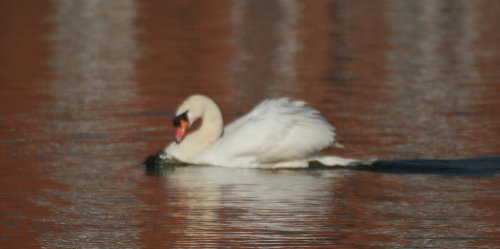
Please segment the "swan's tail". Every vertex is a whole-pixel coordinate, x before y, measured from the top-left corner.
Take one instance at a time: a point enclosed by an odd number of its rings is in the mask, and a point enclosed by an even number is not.
[[[332,156],[318,156],[310,158],[310,162],[311,161],[317,162],[324,166],[367,166],[372,164],[375,160],[376,159],[368,159],[362,160]]]

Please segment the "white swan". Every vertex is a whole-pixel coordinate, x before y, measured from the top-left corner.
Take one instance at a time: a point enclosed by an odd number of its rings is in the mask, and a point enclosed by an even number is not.
[[[331,156],[319,156],[315,155],[319,150],[335,144],[335,129],[315,110],[302,101],[292,101],[287,98],[273,99],[266,100],[255,107],[252,111],[223,128],[223,121],[220,109],[210,98],[202,95],[193,95],[186,99],[177,110],[174,124],[177,128],[175,140],[163,150],[163,155],[169,158],[174,158],[185,163],[232,167],[263,168],[306,167],[313,161],[332,166],[344,166],[357,163],[357,160]],[[202,124],[198,130],[186,135],[186,131],[196,120],[202,118]]]

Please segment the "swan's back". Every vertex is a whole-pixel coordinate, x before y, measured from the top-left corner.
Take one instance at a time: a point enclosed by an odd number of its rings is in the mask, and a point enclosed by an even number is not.
[[[254,108],[251,112],[225,127],[223,136],[213,145],[200,155],[201,161],[217,161],[217,165],[226,163],[224,162],[254,164],[267,164],[306,159],[320,150],[331,145],[335,142],[335,129],[315,110],[302,101],[291,101],[287,98],[265,100]]]

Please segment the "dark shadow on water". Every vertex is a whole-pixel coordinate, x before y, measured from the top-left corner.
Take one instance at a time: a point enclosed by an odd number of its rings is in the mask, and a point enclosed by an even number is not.
[[[174,172],[175,168],[178,166],[187,166],[187,165],[181,162],[172,159],[172,160],[165,159],[161,158],[162,151],[159,151],[155,154],[153,154],[149,156],[144,160],[143,164],[145,171],[148,175],[166,175],[166,174]]]
[[[353,170],[368,171],[373,172],[397,174],[427,174],[453,176],[495,176],[500,175],[500,157],[489,157],[485,158],[477,158],[453,160],[437,159],[417,159],[395,160],[380,160],[375,162],[370,166],[363,166],[351,168]]]

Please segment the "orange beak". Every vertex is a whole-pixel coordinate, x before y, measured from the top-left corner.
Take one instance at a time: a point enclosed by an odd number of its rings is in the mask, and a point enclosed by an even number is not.
[[[186,131],[188,127],[188,121],[184,120],[180,120],[179,126],[177,127],[176,132],[175,139],[176,143],[180,143],[185,135]]]

